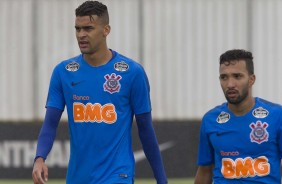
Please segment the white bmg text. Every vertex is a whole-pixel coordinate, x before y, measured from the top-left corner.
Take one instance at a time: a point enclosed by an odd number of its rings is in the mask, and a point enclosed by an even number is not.
[[[7,140],[3,141],[0,141],[0,168],[30,168],[33,166],[34,158],[36,151],[36,141],[30,141],[24,140],[26,141],[14,140]],[[69,154],[69,141],[67,140],[65,141],[55,141],[54,143],[51,151],[47,158],[46,163],[49,167],[62,167],[66,168],[68,164]]]

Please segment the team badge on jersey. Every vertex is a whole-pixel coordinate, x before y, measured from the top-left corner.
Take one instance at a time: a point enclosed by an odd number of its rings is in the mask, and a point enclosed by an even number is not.
[[[104,91],[106,91],[112,94],[116,92],[119,92],[121,87],[121,85],[119,81],[123,78],[119,75],[115,75],[117,74],[113,73],[110,75],[108,74],[103,77],[107,80],[106,81],[104,84]]]
[[[216,121],[221,124],[223,123],[227,123],[225,122],[229,121],[230,117],[230,114],[225,112],[221,112],[217,118]]]
[[[66,67],[66,70],[73,72],[77,71],[78,70],[80,66],[77,62],[74,61],[72,62],[67,65],[66,65],[65,69]]]
[[[119,62],[118,62],[114,64],[114,68],[115,70],[123,72],[128,70],[129,69],[129,65],[123,61]]]
[[[265,109],[261,107],[257,107],[259,108],[254,109],[252,113],[254,117],[259,118],[264,118],[268,116],[269,112]]]
[[[250,125],[250,127],[252,130],[250,134],[250,136],[251,142],[255,142],[259,144],[263,143],[264,142],[268,141],[269,134],[266,129],[268,127],[268,123],[264,122],[263,124],[261,121],[258,121],[255,123],[252,122]]]

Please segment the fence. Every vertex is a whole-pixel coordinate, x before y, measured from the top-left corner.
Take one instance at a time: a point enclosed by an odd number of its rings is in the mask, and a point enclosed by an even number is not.
[[[254,94],[273,101],[282,103],[282,86],[278,84],[278,79],[282,78],[280,70],[282,66],[282,35],[282,1],[276,0],[174,0],[109,0],[103,1],[109,8],[112,31],[108,39],[109,47],[142,63],[147,72],[151,86],[151,95],[154,119],[161,120],[176,120],[198,119],[202,117],[203,113],[224,100],[218,81],[218,56],[228,49],[243,48],[253,51],[255,59],[255,71],[257,75],[257,81],[254,87]],[[69,0],[0,0],[0,82],[1,86],[0,95],[0,122],[12,121],[16,122],[40,120],[44,117],[45,109],[44,109],[50,77],[53,67],[62,60],[79,54],[74,32],[74,10],[83,1]]]

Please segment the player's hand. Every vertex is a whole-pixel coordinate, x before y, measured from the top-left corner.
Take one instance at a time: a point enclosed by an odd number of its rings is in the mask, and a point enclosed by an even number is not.
[[[34,184],[45,184],[46,181],[47,183],[48,177],[48,170],[47,166],[44,162],[43,158],[39,157],[40,158],[37,158],[34,164],[33,169],[32,176]]]

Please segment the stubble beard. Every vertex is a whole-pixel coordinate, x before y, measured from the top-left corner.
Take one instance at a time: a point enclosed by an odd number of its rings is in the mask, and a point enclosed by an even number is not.
[[[84,54],[92,54],[92,50],[91,52],[88,48],[88,50],[80,49],[81,53]]]
[[[246,88],[245,87],[242,91],[242,94],[237,97],[236,99],[232,99],[228,97],[226,93],[225,94],[226,99],[228,102],[229,103],[234,105],[239,104],[246,99],[249,93],[248,89]]]

